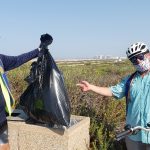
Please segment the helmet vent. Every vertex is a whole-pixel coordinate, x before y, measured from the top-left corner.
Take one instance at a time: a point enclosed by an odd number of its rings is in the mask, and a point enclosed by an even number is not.
[[[141,50],[145,48],[147,46],[143,45],[142,44]]]
[[[133,48],[131,48],[132,53],[133,52]]]
[[[135,51],[137,51],[137,45],[135,48]]]

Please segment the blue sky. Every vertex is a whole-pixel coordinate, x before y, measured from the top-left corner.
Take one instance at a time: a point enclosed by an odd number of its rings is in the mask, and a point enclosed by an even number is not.
[[[4,1],[0,1],[0,53],[11,55],[18,55],[25,52],[29,51],[39,46],[40,40],[40,35],[44,33],[48,33],[52,35],[54,39],[54,41],[50,47],[50,51],[54,58],[58,59],[65,58],[89,58],[100,55],[125,56],[125,52],[129,45],[135,42],[141,41],[145,42],[150,47],[150,0],[78,0],[26,0],[22,1],[20,0],[16,0],[10,1],[6,0]]]

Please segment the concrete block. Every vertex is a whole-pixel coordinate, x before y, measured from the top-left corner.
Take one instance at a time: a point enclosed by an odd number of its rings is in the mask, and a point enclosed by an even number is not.
[[[89,131],[90,123],[90,118],[88,117],[80,116],[76,116],[72,115],[71,118],[71,122],[75,122],[68,128],[63,128],[57,127],[51,128],[45,125],[39,124],[38,125],[26,124],[23,119],[22,119],[18,117],[19,116],[15,117],[8,118],[9,140],[11,150],[88,150],[90,141]]]

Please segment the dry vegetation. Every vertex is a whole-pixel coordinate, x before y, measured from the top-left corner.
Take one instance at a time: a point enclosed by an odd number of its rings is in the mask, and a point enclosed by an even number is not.
[[[114,138],[117,131],[122,129],[125,119],[125,100],[117,101],[113,98],[105,97],[99,95],[92,92],[88,92],[84,93],[78,88],[76,86],[77,83],[82,80],[86,80],[90,82],[99,86],[109,86],[114,85],[120,81],[124,76],[133,72],[133,68],[129,62],[120,62],[116,63],[112,62],[99,62],[93,63],[89,61],[84,61],[84,62],[74,65],[68,65],[67,62],[62,63],[58,64],[59,68],[63,73],[65,78],[65,82],[69,97],[71,102],[72,114],[79,115],[88,116],[91,118],[90,137],[91,138],[90,145],[90,149],[97,150],[115,150],[120,149],[118,150],[124,149],[124,142],[116,143],[115,138]],[[8,74],[12,88],[12,92],[16,100],[16,106],[20,96],[23,92],[27,86],[27,85],[23,79],[26,77],[29,72],[30,65],[29,63],[9,72]]]

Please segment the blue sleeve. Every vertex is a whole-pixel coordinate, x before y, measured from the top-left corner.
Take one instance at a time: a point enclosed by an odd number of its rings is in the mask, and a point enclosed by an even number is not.
[[[125,95],[126,85],[127,79],[128,81],[129,76],[126,77],[121,80],[121,82],[114,86],[111,86],[110,88],[113,94],[116,99],[120,99],[124,97]]]
[[[0,58],[2,61],[4,69],[4,71],[8,71],[20,66],[21,65],[38,56],[39,52],[39,51],[40,50],[36,49],[34,50],[33,50],[27,53],[22,54],[18,56],[9,56],[1,54],[0,53]]]

